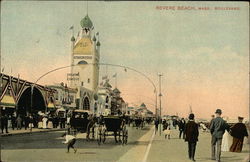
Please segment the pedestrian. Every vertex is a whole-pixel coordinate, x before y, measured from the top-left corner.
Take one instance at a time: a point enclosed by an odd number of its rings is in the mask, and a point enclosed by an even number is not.
[[[38,120],[38,128],[41,129],[43,128],[43,119],[42,115],[39,115]]]
[[[9,115],[7,116],[8,128],[10,128],[12,127],[11,115]]]
[[[34,119],[32,115],[30,115],[29,118],[29,123],[28,127],[29,127],[31,133],[33,126],[34,128]]]
[[[230,151],[233,152],[241,152],[242,150],[244,138],[245,136],[248,137],[248,133],[247,130],[246,125],[242,123],[243,119],[243,117],[238,117],[238,123],[235,124],[231,129],[231,134],[233,137],[233,142],[230,148]]]
[[[1,119],[1,129],[3,134],[4,130],[5,128],[5,132],[8,133],[9,133],[8,130],[8,118],[6,114],[2,116]]]
[[[43,129],[47,129],[47,122],[48,120],[46,116],[44,116],[42,120],[43,124]]]
[[[3,114],[0,118],[1,118],[1,132],[4,133],[4,116]]]
[[[223,135],[226,129],[229,133],[229,126],[221,117],[222,112],[221,109],[217,109],[215,113],[217,117],[211,120],[210,131],[212,136],[211,145],[211,156],[212,160],[217,160],[215,161],[220,162],[221,151],[221,147]],[[217,150],[216,148],[217,145]]]
[[[22,127],[22,118],[20,116],[19,114],[16,120],[17,126],[17,130],[20,129],[21,131]]]
[[[73,148],[75,154],[77,150],[78,149],[74,148],[74,143],[75,145],[76,140],[75,136],[64,133],[62,136],[63,138],[64,136],[66,141],[62,142],[65,144],[67,144],[67,153],[69,153],[70,148]]]
[[[228,152],[230,149],[230,147],[232,143],[232,138],[230,134],[228,134],[230,133],[226,131],[223,135],[221,147],[221,151]],[[228,121],[228,117],[223,117],[223,118],[227,123]]]
[[[11,119],[12,129],[14,130],[16,126],[16,117],[13,115],[11,115]]]
[[[28,128],[29,124],[29,116],[27,114],[24,119],[24,122],[25,130]]]
[[[156,118],[154,122],[155,126],[155,135],[158,130],[159,120]]]
[[[185,125],[186,123],[183,117],[178,123],[179,131],[179,140],[181,137],[183,133],[183,140],[185,136],[184,129],[185,131]]]
[[[210,128],[212,120],[215,118],[215,115],[211,115],[211,119],[208,125],[209,129]]]
[[[198,125],[194,120],[194,115],[192,112],[189,116],[189,120],[185,126],[184,132],[185,136],[185,141],[188,142],[188,155],[190,160],[195,161],[194,157],[195,157],[196,144],[197,144],[199,134]]]
[[[47,127],[48,128],[50,129],[53,128],[53,119],[51,115],[49,115]]]
[[[170,139],[171,132],[170,125],[170,123],[169,125],[166,121],[166,123],[163,127],[163,132],[165,136],[165,140],[166,138]]]
[[[168,124],[165,118],[163,121],[163,131],[167,129],[168,125]]]

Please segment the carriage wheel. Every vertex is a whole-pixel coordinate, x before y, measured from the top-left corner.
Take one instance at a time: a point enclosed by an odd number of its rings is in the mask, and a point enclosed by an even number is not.
[[[124,144],[127,144],[128,138],[128,130],[126,128],[125,135]]]
[[[102,134],[101,129],[98,129],[97,135],[97,139],[98,145],[100,145],[102,140]]]
[[[122,132],[122,144],[127,144],[128,136],[128,130],[126,129],[125,128]]]
[[[104,130],[102,136],[102,142],[104,143],[106,139],[106,130]]]
[[[121,129],[119,132],[118,130],[118,135],[119,137],[118,142],[123,143],[123,137],[122,139],[123,132],[122,134],[123,131]]]

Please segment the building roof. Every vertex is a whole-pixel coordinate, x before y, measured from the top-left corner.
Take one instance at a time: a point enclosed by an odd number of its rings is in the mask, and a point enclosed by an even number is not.
[[[93,26],[93,24],[88,15],[87,15],[80,21],[80,25],[83,27],[81,28],[92,28]]]
[[[103,87],[108,88],[112,88],[112,86],[106,81],[103,86]]]
[[[146,108],[146,106],[143,102],[140,107]]]
[[[100,46],[101,45],[99,41],[97,42],[97,46]]]
[[[115,93],[122,93],[119,91],[120,90],[116,88],[112,91]]]

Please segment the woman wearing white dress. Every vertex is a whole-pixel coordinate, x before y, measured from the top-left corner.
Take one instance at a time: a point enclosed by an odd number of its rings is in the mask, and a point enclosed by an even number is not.
[[[232,143],[232,138],[230,134],[226,131],[225,131],[224,135],[223,135],[221,147],[221,151],[228,152],[230,149],[230,147]],[[223,119],[227,122],[228,121],[228,117],[223,117]]]
[[[49,116],[47,128],[51,129],[52,128],[53,128],[52,118],[50,117]]]
[[[43,117],[42,121],[43,123],[43,129],[46,129],[47,127],[47,119],[48,121],[47,117]]]

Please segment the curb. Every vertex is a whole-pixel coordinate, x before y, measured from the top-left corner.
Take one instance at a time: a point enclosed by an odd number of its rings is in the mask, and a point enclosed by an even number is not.
[[[30,131],[26,132],[15,133],[1,134],[0,137],[2,137],[12,136],[19,135],[31,134],[38,133],[44,133],[49,132],[60,131],[67,130],[65,129],[47,129],[49,130],[44,130],[29,132]]]

